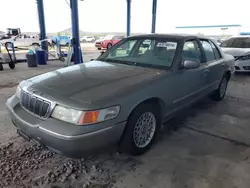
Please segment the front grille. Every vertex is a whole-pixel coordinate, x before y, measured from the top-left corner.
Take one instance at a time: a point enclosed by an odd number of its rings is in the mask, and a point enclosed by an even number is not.
[[[244,66],[242,67],[246,70],[250,70],[250,66]]]
[[[30,94],[23,91],[22,90],[21,97],[21,104],[23,108],[24,108],[33,114],[38,116],[42,118],[46,118],[48,115],[48,114],[50,107],[51,104],[48,102],[44,100]]]

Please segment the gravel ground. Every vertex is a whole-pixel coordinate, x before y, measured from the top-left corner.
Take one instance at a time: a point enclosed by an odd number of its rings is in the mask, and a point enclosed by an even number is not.
[[[46,149],[35,143],[28,143],[19,138],[17,138],[11,142],[1,145],[0,150],[0,166],[1,170],[0,175],[1,182],[0,183],[0,187],[20,188],[21,187],[25,188],[34,187],[62,187],[101,188],[112,187],[112,185],[115,180],[121,173],[117,173],[122,168],[124,172],[128,170],[133,170],[139,163],[138,161],[130,157],[116,153],[104,154],[94,157],[75,159],[69,159],[54,153]],[[112,176],[116,174],[116,177]]]

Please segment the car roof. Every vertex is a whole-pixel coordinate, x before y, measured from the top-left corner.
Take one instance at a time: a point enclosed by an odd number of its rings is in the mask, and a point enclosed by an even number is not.
[[[229,38],[250,38],[250,35],[241,35],[237,36],[233,36]]]
[[[142,35],[138,35],[127,37],[132,39],[141,38],[168,38],[180,40],[184,40],[190,38],[208,39],[212,40],[208,37],[201,36],[197,35],[183,34],[144,34]]]

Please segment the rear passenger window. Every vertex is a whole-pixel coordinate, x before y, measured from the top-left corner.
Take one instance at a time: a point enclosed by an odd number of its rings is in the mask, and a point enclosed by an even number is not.
[[[188,40],[190,41],[186,41],[184,45],[182,59],[184,60],[182,61],[195,59],[198,60],[200,63],[201,61],[201,51],[199,46],[196,40]]]
[[[210,41],[211,44],[214,52],[215,56],[216,59],[220,59],[222,57],[218,49],[214,44],[214,43]]]
[[[201,40],[202,45],[206,56],[207,61],[210,62],[208,61],[212,61],[216,60],[216,59],[212,46],[209,41],[203,40],[203,41]]]

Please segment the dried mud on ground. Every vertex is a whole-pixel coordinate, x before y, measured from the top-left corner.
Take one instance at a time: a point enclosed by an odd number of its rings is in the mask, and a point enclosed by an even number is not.
[[[10,142],[0,147],[0,187],[17,188],[21,188],[42,187],[46,188],[51,187],[59,187],[94,188],[110,188],[117,178],[127,171],[134,170],[139,162],[131,157],[125,155],[121,155],[117,153],[104,154],[92,157],[77,159],[70,159],[54,153],[46,149],[35,143],[29,143],[24,141],[20,138],[16,138],[15,142]]]

